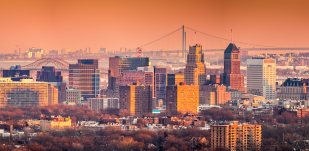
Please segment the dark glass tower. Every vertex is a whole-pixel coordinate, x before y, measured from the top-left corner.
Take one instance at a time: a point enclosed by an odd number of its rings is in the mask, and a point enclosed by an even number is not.
[[[63,82],[63,78],[61,74],[61,71],[57,71],[54,66],[43,66],[41,70],[42,71],[37,71],[37,77],[36,81],[39,81],[48,82],[56,86],[58,90],[58,102],[61,103],[65,101],[66,101],[66,84],[67,83]]]
[[[99,95],[100,89],[100,71],[98,67],[98,60],[96,59],[79,59],[77,64],[70,64],[69,67],[69,87],[72,88],[79,89],[84,100],[88,98],[93,98]]]

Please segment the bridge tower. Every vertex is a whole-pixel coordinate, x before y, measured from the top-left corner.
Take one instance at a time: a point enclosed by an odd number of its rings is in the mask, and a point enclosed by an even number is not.
[[[182,29],[182,55],[184,59],[185,62],[186,60],[186,34],[185,27],[183,24]]]

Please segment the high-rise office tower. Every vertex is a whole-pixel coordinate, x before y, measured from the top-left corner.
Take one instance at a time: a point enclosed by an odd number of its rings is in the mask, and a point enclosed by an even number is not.
[[[77,64],[70,64],[69,67],[69,87],[72,88],[79,89],[83,98],[86,100],[88,98],[93,98],[98,96],[100,92],[100,71],[98,67],[98,60],[96,59],[79,59]]]
[[[247,62],[247,88],[249,93],[257,95],[263,96],[267,99],[271,100],[275,99],[276,95],[276,61],[273,59],[258,58],[254,58],[252,59],[248,59]]]
[[[164,103],[165,102],[166,94],[167,78],[167,69],[162,67],[156,67],[155,65],[154,70],[154,76],[155,92],[154,94],[156,99],[162,99]]]
[[[108,89],[113,91],[116,96],[119,92],[119,80],[121,76],[124,71],[135,70],[137,70],[138,67],[142,67],[149,66],[149,58],[143,57],[124,57],[117,56],[113,57],[110,57],[109,60],[109,64],[108,83]]]
[[[58,102],[61,103],[65,101],[66,99],[66,83],[63,82],[63,78],[61,74],[61,71],[57,71],[54,66],[43,66],[42,69],[43,70],[37,71],[37,80],[35,81],[40,81],[47,82],[51,84],[54,84],[58,89]]]
[[[230,43],[224,52],[224,72],[225,73],[221,74],[221,83],[225,85],[230,89],[233,90],[237,90],[241,92],[245,92],[244,85],[244,76],[245,75],[241,74],[240,67],[240,51],[238,47],[233,43]]]
[[[230,123],[218,125],[212,125],[210,130],[211,134],[211,149],[212,151],[219,150],[229,150],[233,151],[240,150],[259,150],[261,149],[262,137],[262,130],[261,125],[255,124],[248,124],[246,123],[240,124],[236,121]]]
[[[174,113],[175,113],[179,112],[184,114],[187,113],[191,113],[196,114],[198,113],[199,99],[199,86],[197,85],[188,85],[178,84],[180,85],[171,86],[167,86],[166,102],[166,106],[167,112]]]
[[[19,81],[13,81],[9,78],[0,78],[0,107],[11,106],[16,106],[20,107],[29,106],[46,106],[51,105],[58,104],[58,92],[57,88],[53,85],[46,82],[37,82],[32,80],[34,79],[22,79]]]
[[[185,80],[185,84],[188,85],[202,85],[206,83],[206,68],[204,62],[204,54],[202,50],[202,46],[197,44],[194,46],[190,46],[188,55],[187,56],[187,63],[184,72]]]
[[[120,108],[121,110],[125,110],[131,115],[138,115],[147,114],[152,112],[152,96],[151,87],[149,86],[140,85],[132,84],[134,85],[120,86],[119,89],[119,98]]]

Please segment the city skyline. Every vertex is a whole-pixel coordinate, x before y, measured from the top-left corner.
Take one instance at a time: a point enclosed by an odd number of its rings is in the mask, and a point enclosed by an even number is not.
[[[41,1],[33,0],[21,2],[22,1],[4,1],[0,1],[0,14],[2,27],[0,30],[0,39],[2,42],[0,49],[0,53],[11,53],[18,48],[25,50],[31,47],[40,47],[48,50],[53,49],[65,49],[72,50],[91,47],[92,51],[96,51],[101,47],[107,48],[107,50],[118,50],[122,48],[135,49],[141,44],[146,43],[171,31],[183,25],[189,26],[198,30],[229,39],[231,39],[231,29],[233,29],[233,40],[270,46],[287,47],[307,47],[306,40],[309,34],[308,25],[309,10],[305,9],[309,6],[309,2],[303,0],[299,0],[291,2],[286,0],[280,1],[277,0],[249,2],[241,0],[233,1],[204,1],[200,0],[190,1],[148,1],[134,0],[129,2],[120,0],[116,1],[101,1],[93,0],[89,2],[83,1]],[[229,42],[205,37],[202,34],[188,33],[187,44],[192,45],[196,43],[200,43],[206,48],[224,48]],[[181,36],[168,39],[163,42],[149,46],[143,49],[181,49]],[[245,47],[246,45],[239,44],[240,47]]]
[[[122,0],[43,0],[0,0],[0,143],[0,150],[87,150],[111,150],[115,151],[132,150],[188,151],[217,150],[245,151],[254,150],[258,151],[303,150],[309,149],[309,34],[309,2],[302,0],[259,0],[255,1],[241,0]]]

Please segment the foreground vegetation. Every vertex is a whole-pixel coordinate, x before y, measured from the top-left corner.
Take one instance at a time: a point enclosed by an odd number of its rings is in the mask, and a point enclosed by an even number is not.
[[[74,150],[78,151],[85,150],[170,150],[210,150],[210,132],[198,129],[149,131],[144,130],[132,131],[124,131],[112,128],[102,129],[94,129],[77,128],[73,129],[67,129],[63,131],[55,131],[40,133],[35,137],[24,137],[15,139],[10,143],[9,138],[0,138],[0,144],[5,144],[7,145],[0,145],[0,150],[11,150],[13,147],[7,144],[22,145],[23,147],[14,150]],[[309,149],[309,143],[305,141],[309,139],[309,125],[305,125],[301,126],[297,125],[296,115],[290,112],[278,111],[272,116],[264,116],[256,117],[249,113],[239,116],[237,111],[229,109],[211,109],[200,113],[208,123],[216,121],[229,120],[237,120],[245,122],[255,122],[263,124],[262,131],[263,142],[262,150],[294,150]],[[38,119],[53,115],[70,116],[74,122],[82,120],[94,120],[99,121],[105,119],[111,119],[122,116],[117,110],[102,111],[101,113],[96,113],[83,107],[75,106],[53,106],[49,107],[28,107],[22,108],[10,107],[0,110],[0,120],[4,122],[13,122],[16,129],[24,127],[17,124],[19,120],[26,119]],[[1,128],[8,130],[7,126],[1,124]],[[157,116],[166,116],[166,114],[156,115]],[[179,114],[174,116],[183,116]]]

